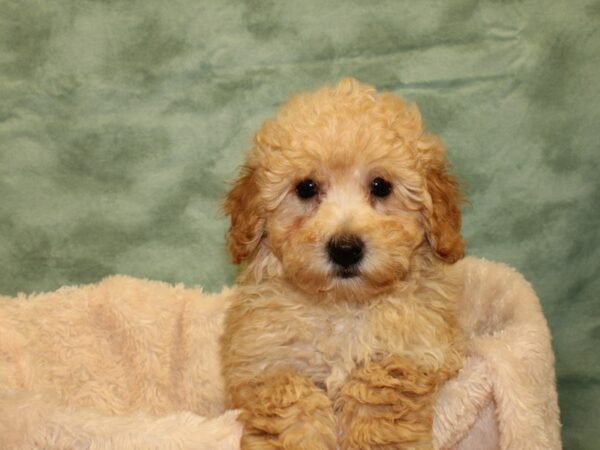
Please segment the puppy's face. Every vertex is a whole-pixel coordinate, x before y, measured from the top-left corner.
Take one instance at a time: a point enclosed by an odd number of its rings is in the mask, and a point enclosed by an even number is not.
[[[420,211],[423,186],[413,159],[401,148],[395,148],[393,142],[357,142],[365,133],[364,127],[338,121],[330,136],[322,136],[314,153],[299,152],[292,160],[293,167],[287,176],[287,184],[278,194],[279,200],[265,223],[266,239],[265,244],[281,263],[286,276],[304,290],[349,291],[384,289],[395,280],[405,278],[413,252],[424,241],[424,231]],[[341,130],[351,130],[344,137]]]
[[[419,112],[413,107],[407,108],[398,97],[377,94],[371,87],[344,79],[338,86],[325,88],[312,94],[296,96],[283,106],[275,120],[265,123],[255,137],[255,147],[250,153],[243,171],[226,200],[225,207],[232,220],[228,241],[235,262],[249,259],[257,270],[269,270],[272,274],[285,277],[301,290],[311,293],[327,293],[345,297],[360,297],[386,290],[409,274],[417,254],[422,255],[423,249],[451,263],[462,255],[457,184],[446,171],[443,149],[435,138],[422,135]]]

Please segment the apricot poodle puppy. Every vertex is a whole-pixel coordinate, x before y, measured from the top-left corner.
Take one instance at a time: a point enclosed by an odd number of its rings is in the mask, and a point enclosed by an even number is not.
[[[449,266],[463,256],[464,243],[460,233],[459,189],[456,180],[448,171],[444,148],[437,138],[423,132],[418,108],[388,93],[377,93],[373,87],[345,78],[338,85],[295,96],[282,106],[274,120],[265,122],[254,137],[254,145],[224,204],[230,219],[229,248],[235,263],[245,263],[227,316],[222,341],[223,368],[228,406],[241,409],[244,426],[242,449],[432,449],[432,407],[440,384],[457,373],[462,364],[461,337],[455,316],[455,301],[460,294],[458,282],[451,277]]]

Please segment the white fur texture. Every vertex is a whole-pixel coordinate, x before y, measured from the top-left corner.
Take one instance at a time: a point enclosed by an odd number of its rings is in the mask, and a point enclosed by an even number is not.
[[[218,338],[229,291],[214,295],[157,282],[114,276],[93,285],[19,298],[0,298],[0,449],[187,449],[238,450],[241,430],[236,411],[223,411],[218,356]],[[460,322],[469,337],[466,365],[456,378],[447,383],[439,394],[434,423],[434,440],[438,449],[484,450],[491,449],[561,449],[560,428],[550,334],[535,293],[522,276],[505,265],[468,257],[454,265],[466,282],[460,310]]]

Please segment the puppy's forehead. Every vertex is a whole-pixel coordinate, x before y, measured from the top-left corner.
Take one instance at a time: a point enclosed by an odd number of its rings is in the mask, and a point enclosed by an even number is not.
[[[376,121],[368,114],[356,113],[352,115],[341,114],[300,126],[290,123],[285,124],[288,143],[275,152],[282,158],[288,159],[297,171],[304,172],[308,171],[317,172],[327,171],[337,173],[376,170],[383,167],[388,171],[414,167],[415,157],[413,143],[401,136],[387,124],[381,121]]]
[[[383,168],[387,171],[412,169],[416,167],[418,140],[422,133],[420,114],[415,106],[406,104],[397,96],[387,93],[378,93],[370,86],[359,83],[354,80],[347,80],[334,87],[327,87],[312,93],[296,95],[282,106],[273,120],[265,122],[255,136],[254,164],[262,167],[270,182],[282,181],[284,177],[298,177],[317,172],[344,172],[360,170],[364,172]]]

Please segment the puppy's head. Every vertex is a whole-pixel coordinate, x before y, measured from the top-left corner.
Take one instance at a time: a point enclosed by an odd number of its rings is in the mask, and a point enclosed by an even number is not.
[[[239,177],[226,198],[224,209],[232,220],[228,234],[229,248],[234,262],[249,261],[255,270],[286,278],[300,289],[312,293],[325,293],[354,296],[379,292],[406,278],[419,259],[432,256],[450,264],[462,257],[464,248],[460,230],[459,190],[455,178],[448,172],[444,148],[436,137],[423,133],[420,115],[416,107],[405,105],[401,99],[350,79],[344,79],[337,86],[323,88],[313,93],[296,95],[282,106],[275,119],[264,123],[255,136],[254,143]]]

